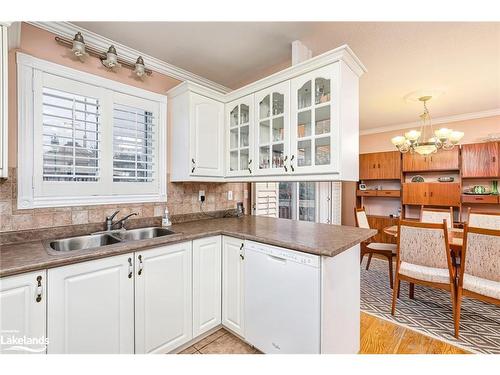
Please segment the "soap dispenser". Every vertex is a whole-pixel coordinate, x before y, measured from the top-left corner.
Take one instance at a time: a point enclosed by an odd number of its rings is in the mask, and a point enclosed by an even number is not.
[[[164,211],[164,213],[162,219],[162,227],[170,227],[172,224],[170,220],[168,208],[167,206]]]

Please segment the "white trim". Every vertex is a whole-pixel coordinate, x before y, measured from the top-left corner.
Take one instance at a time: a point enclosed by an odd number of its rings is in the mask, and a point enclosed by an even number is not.
[[[496,108],[489,110],[460,114],[435,118],[431,119],[433,124],[439,124],[470,120],[475,119],[491,117],[500,115],[500,108]],[[388,132],[402,129],[406,129],[413,128],[421,126],[421,122],[415,120],[415,122],[393,125],[379,127],[362,130],[360,130],[360,136],[365,135]]]
[[[19,152],[18,165],[18,209],[25,209],[32,208],[91,205],[118,203],[166,202],[167,196],[166,168],[167,164],[166,136],[167,118],[167,97],[141,89],[49,62],[18,52],[16,55],[17,59],[18,95],[18,148]],[[87,195],[83,196],[42,196],[35,197],[34,180],[35,170],[33,153],[34,149],[34,96],[35,72],[42,72],[78,81],[90,85],[116,92],[155,102],[158,106],[158,138],[159,146],[157,150],[158,166],[157,181],[159,185],[158,192],[153,194],[147,193],[142,195],[136,194]]]
[[[221,93],[226,93],[232,90],[222,85],[168,63],[149,55],[102,36],[93,32],[68,22],[40,21],[26,22],[32,25],[58,35],[72,39],[77,32],[81,32],[84,37],[86,43],[92,46],[106,51],[111,44],[115,46],[119,55],[127,60],[134,61],[141,55],[144,59],[147,67],[157,72],[182,81],[189,80],[210,88]]]
[[[1,46],[0,55],[0,124],[0,178],[8,178],[8,53],[7,49],[8,39],[8,31],[7,26],[0,24],[0,48]]]
[[[21,22],[12,22],[8,28],[8,50],[20,48],[21,40]]]

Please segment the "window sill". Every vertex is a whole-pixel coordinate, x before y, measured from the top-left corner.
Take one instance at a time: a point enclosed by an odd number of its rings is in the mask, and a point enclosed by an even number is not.
[[[18,199],[18,210],[26,209],[63,207],[86,206],[91,206],[113,204],[151,203],[164,203],[168,200],[166,195],[150,194],[152,195],[121,195],[99,196],[88,196],[66,197],[56,197],[35,198],[30,201],[28,200]]]

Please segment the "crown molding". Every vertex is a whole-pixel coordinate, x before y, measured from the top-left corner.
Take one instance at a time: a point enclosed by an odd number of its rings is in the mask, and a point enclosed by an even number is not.
[[[148,68],[154,71],[182,81],[190,81],[209,88],[220,93],[227,93],[233,90],[222,85],[168,63],[115,41],[75,25],[69,22],[36,21],[26,22],[36,27],[43,29],[52,33],[72,39],[77,32],[81,32],[85,38],[85,42],[92,46],[106,51],[112,43],[118,51],[120,56],[129,60],[134,61],[141,55],[144,59]]]
[[[448,116],[440,117],[432,119],[432,125],[447,123],[483,118],[491,117],[500,115],[500,108],[496,108],[494,109],[488,110]],[[393,131],[397,130],[413,128],[421,126],[421,122],[417,121],[414,122],[380,127],[363,130],[360,130],[360,136]]]

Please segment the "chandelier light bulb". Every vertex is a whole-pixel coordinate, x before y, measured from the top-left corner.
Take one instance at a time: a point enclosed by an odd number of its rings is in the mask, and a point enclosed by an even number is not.
[[[421,132],[416,130],[412,130],[410,131],[405,133],[405,137],[409,140],[413,142],[416,142],[420,137],[421,136]]]

